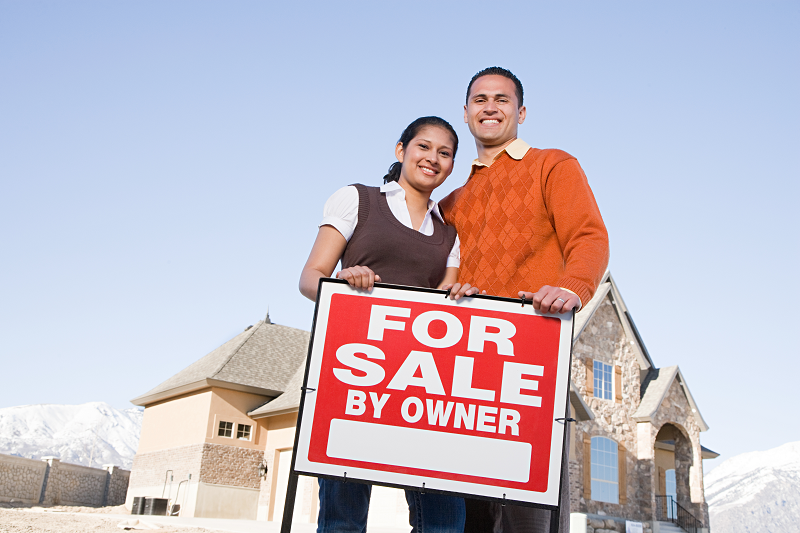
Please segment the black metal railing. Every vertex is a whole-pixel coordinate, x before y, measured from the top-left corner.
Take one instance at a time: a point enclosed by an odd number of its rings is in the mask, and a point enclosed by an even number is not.
[[[664,496],[656,495],[656,519],[660,521],[666,521],[673,522],[688,533],[698,533],[703,526],[701,522],[671,496]]]

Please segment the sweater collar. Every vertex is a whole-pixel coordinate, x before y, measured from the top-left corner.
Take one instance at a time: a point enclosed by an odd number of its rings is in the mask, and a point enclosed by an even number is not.
[[[498,159],[503,153],[507,153],[511,158],[518,161],[522,159],[531,147],[523,139],[517,138],[496,155],[492,163]],[[491,165],[487,165],[481,162],[476,158],[472,163],[471,171],[469,177],[471,177],[475,170],[480,167],[488,167]]]

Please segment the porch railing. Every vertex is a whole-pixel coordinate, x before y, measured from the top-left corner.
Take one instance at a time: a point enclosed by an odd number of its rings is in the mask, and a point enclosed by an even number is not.
[[[671,496],[664,496],[656,495],[656,520],[673,522],[688,533],[698,533],[703,526],[701,522]]]

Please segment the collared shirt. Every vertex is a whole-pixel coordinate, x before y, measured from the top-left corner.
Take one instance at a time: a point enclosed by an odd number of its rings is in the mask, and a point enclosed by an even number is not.
[[[523,159],[528,150],[532,148],[524,140],[517,138],[502,150],[493,158],[493,162],[498,159],[503,152],[506,152],[513,159],[518,161]],[[483,163],[478,159],[474,159],[472,163],[470,174],[467,181],[471,178],[475,171],[476,167],[486,167],[490,166]]]
[[[357,189],[352,186],[346,186],[335,192],[326,202],[323,211],[323,219],[319,225],[329,225],[337,229],[348,242],[355,231],[358,221],[359,198]],[[388,206],[394,217],[405,226],[413,229],[413,227],[405,197],[405,190],[396,182],[390,182],[380,187],[381,192],[385,193]],[[427,211],[418,231],[428,236],[433,235],[434,229],[431,213],[438,218],[443,221],[436,202],[429,198]],[[446,267],[460,267],[460,242],[457,236],[448,258]]]
[[[495,161],[505,152],[514,160],[519,161],[523,159],[523,158],[531,147],[524,140],[517,138],[497,154],[493,159],[492,163]],[[472,163],[470,174],[465,183],[469,181],[478,167],[490,167],[478,159],[474,159]],[[582,309],[582,302],[579,296],[579,302],[576,311]],[[562,286],[561,288],[573,294],[577,294],[575,292]]]

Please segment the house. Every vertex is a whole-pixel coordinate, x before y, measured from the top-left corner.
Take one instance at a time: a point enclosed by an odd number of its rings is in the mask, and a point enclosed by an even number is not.
[[[307,332],[270,323],[269,316],[133,402],[145,407],[140,446],[133,465],[128,497],[165,495],[181,507],[181,515],[281,520],[309,337]],[[599,529],[625,531],[625,520],[644,522],[646,531],[659,531],[659,520],[672,519],[681,508],[697,519],[697,528],[708,528],[708,513],[703,490],[703,460],[717,455],[701,446],[699,434],[708,428],[678,366],[656,368],[611,275],[607,273],[592,300],[576,315],[570,393],[571,414],[569,459],[572,530],[578,532]],[[407,526],[407,507],[402,490],[374,487],[369,523]],[[314,522],[318,505],[316,479],[300,477],[294,520]]]

